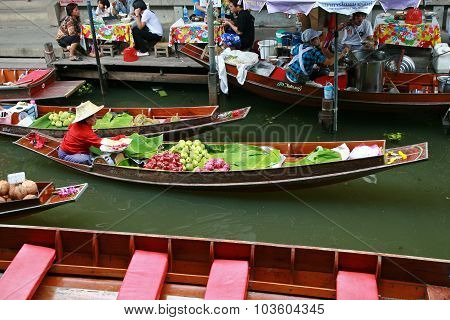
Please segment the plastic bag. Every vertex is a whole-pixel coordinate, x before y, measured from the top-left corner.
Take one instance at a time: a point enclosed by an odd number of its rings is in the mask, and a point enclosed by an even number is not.
[[[349,156],[349,160],[356,159],[358,159],[372,157],[381,155],[381,151],[379,147],[376,145],[369,146],[363,145],[355,147],[352,151],[351,151]]]

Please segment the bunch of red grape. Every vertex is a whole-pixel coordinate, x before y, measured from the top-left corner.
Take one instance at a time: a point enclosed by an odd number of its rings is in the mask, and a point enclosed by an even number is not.
[[[176,153],[168,152],[170,151],[165,151],[165,152],[157,154],[150,158],[143,168],[158,170],[179,171],[183,171],[183,167],[180,161],[180,155]]]

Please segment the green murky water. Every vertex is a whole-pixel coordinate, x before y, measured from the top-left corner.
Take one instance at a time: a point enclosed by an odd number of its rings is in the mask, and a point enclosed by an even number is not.
[[[430,160],[378,174],[373,177],[325,187],[285,192],[281,189],[269,192],[246,191],[242,192],[199,192],[192,190],[176,190],[115,181],[84,175],[54,163],[28,151],[12,145],[13,138],[0,137],[0,176],[19,171],[26,171],[28,177],[34,180],[53,180],[58,186],[88,181],[89,188],[79,202],[28,216],[16,216],[1,219],[1,223],[25,225],[49,226],[233,239],[373,251],[450,259],[450,136],[444,135],[440,123],[440,114],[377,114],[362,112],[340,112],[339,133],[335,136],[324,134],[317,123],[317,109],[287,108],[231,87],[231,96],[223,101],[223,110],[250,105],[253,109],[245,121],[224,126],[210,134],[203,135],[202,139],[283,141],[294,140],[352,140],[383,139],[383,133],[404,132],[404,137],[400,144],[409,144],[426,141],[430,144]],[[110,86],[106,103],[111,106],[184,106],[207,105],[207,86],[163,85],[169,96],[162,99],[151,90],[151,84],[127,85],[117,83]],[[101,103],[99,92],[87,96],[71,98],[69,102],[74,105],[88,98],[97,103]]]

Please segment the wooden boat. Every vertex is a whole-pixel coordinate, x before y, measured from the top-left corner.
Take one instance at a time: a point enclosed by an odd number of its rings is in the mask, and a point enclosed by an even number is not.
[[[39,195],[34,199],[22,200],[18,200],[4,203],[0,203],[0,217],[8,215],[42,211],[59,206],[73,202],[78,200],[88,186],[88,183],[61,188],[56,188],[52,182],[37,182]],[[76,192],[72,194],[63,197],[57,194],[59,191],[65,188],[71,188],[75,188]]]
[[[401,93],[392,93],[384,92],[380,93],[358,92],[342,90],[346,87],[345,83],[339,92],[338,99],[340,109],[346,109],[380,111],[408,111],[419,110],[423,111],[434,110],[442,111],[450,107],[450,93],[437,93],[438,83],[436,74],[394,73],[386,73],[386,79],[390,79]],[[247,74],[246,81],[242,86],[237,83],[236,76],[238,72],[236,67],[226,64],[228,81],[234,85],[259,96],[288,105],[322,107],[323,89],[307,85],[293,84],[286,80],[284,71],[280,68],[269,77],[263,76],[250,71]],[[209,57],[203,54],[203,49],[187,43],[180,51],[204,66],[209,67]],[[409,92],[415,89],[424,90],[430,93],[414,94]]]
[[[36,149],[33,144],[33,136],[28,135],[19,139],[15,144],[35,152],[47,158],[71,168],[96,176],[123,181],[174,187],[205,188],[210,189],[214,188],[273,187],[309,187],[336,183],[362,177],[386,170],[428,159],[428,145],[425,143],[385,150],[385,144],[385,140],[363,141],[351,141],[346,143],[350,150],[363,143],[367,145],[376,145],[384,150],[385,154],[402,151],[406,158],[395,159],[385,155],[354,160],[341,161],[303,166],[289,166],[285,167],[254,170],[219,172],[176,172],[114,166],[100,163],[95,163],[91,166],[72,163],[58,158],[57,150],[60,141],[50,137],[44,137],[46,140],[43,148]],[[253,142],[245,144],[272,147],[279,150],[287,158],[286,162],[296,161],[314,151],[318,145],[330,149],[340,146],[343,142]]]
[[[18,68],[16,69],[0,69],[0,101],[40,100],[44,99],[67,98],[79,89],[85,82],[84,80],[66,81],[56,81],[56,69],[52,68],[46,69],[30,69]]]
[[[14,262],[23,245],[30,245],[49,250],[53,255],[27,297],[33,299],[116,299],[128,282],[127,273],[133,268],[132,257],[140,253],[159,254],[167,259],[167,268],[159,277],[162,289],[156,299],[184,299],[188,298],[203,299],[212,288],[214,270],[210,267],[220,261],[241,262],[248,266],[243,299],[255,300],[274,299],[331,299],[342,298],[342,275],[352,276],[361,275],[371,276],[375,285],[374,299],[450,299],[450,260],[444,260],[368,252],[264,243],[126,233],[39,227],[0,225],[0,271],[9,267],[9,278],[14,277]],[[364,290],[359,281],[348,284],[356,290]],[[149,269],[156,266],[148,263],[135,278],[143,277],[144,269]],[[21,254],[22,265],[29,263],[27,255]],[[18,287],[23,279],[14,279]],[[136,292],[142,286],[137,285]],[[31,274],[34,268],[29,268]]]
[[[444,127],[446,134],[449,134],[450,132],[450,107],[445,114],[442,119],[442,123]]]
[[[231,122],[245,118],[250,110],[250,107],[235,110],[221,113],[218,113],[218,106],[206,106],[202,107],[186,107],[164,108],[105,108],[99,111],[97,115],[100,119],[108,112],[120,113],[125,112],[133,116],[143,114],[147,117],[161,121],[161,123],[148,125],[106,129],[97,129],[95,133],[101,137],[110,137],[118,135],[130,135],[135,132],[147,136],[161,134],[161,133],[168,134],[181,132],[184,134],[191,135],[214,129],[216,125]],[[58,138],[62,138],[68,129],[38,129],[30,127],[25,127],[12,124],[4,124],[0,123],[0,134],[12,136],[23,136],[33,131],[46,135]],[[38,106],[38,118],[50,112],[67,111],[75,113],[75,107]],[[174,122],[167,120],[174,116],[178,116],[181,120]],[[13,116],[12,123],[18,123],[18,114]]]

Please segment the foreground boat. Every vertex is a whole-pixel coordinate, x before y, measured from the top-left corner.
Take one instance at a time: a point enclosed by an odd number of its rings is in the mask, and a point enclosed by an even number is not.
[[[67,98],[79,89],[85,82],[84,80],[68,81],[56,81],[56,71],[54,68],[46,69],[24,69],[18,68],[16,69],[0,69],[0,101],[6,102],[7,101],[34,100],[61,98]]]
[[[77,201],[89,185],[87,183],[83,184],[70,186],[66,187],[56,188],[52,182],[37,182],[38,190],[38,196],[34,199],[12,201],[10,202],[0,203],[0,217],[42,211]],[[66,195],[61,195],[62,191],[71,189],[74,192]]]
[[[410,111],[419,110],[423,111],[434,110],[443,111],[450,107],[450,93],[435,93],[438,87],[437,74],[387,73],[387,76],[401,93],[380,92],[382,93],[359,92],[340,90],[338,98],[340,109],[346,109],[380,111]],[[247,73],[246,82],[242,85],[238,84],[236,78],[238,71],[236,67],[228,64],[226,66],[229,82],[234,85],[259,96],[285,104],[300,106],[308,106],[321,107],[324,94],[322,88],[306,85],[295,84],[288,82],[285,78],[285,71],[279,67],[270,77],[259,75],[251,71]],[[209,57],[203,54],[203,49],[191,44],[185,44],[180,51],[204,66],[209,68]],[[426,89],[430,93],[422,93],[418,94],[409,92],[419,88]]]
[[[20,138],[15,144],[35,152],[49,159],[71,168],[91,175],[123,181],[177,187],[206,188],[273,187],[310,187],[331,184],[351,180],[416,162],[428,159],[428,144],[424,143],[385,150],[385,140],[338,142],[262,142],[242,143],[248,145],[265,146],[280,150],[281,154],[286,157],[285,164],[296,161],[306,156],[320,146],[330,149],[346,143],[350,150],[362,144],[378,146],[383,151],[383,155],[359,159],[308,165],[285,166],[273,168],[239,171],[217,172],[196,172],[182,171],[178,172],[128,167],[123,167],[93,162],[92,166],[77,164],[59,159],[57,153],[60,141],[50,137],[45,137],[45,142],[42,148],[36,148],[34,143],[35,135],[32,133],[27,136]],[[400,150],[404,157],[390,155],[399,154]]]
[[[107,113],[126,113],[134,117],[141,114],[159,123],[104,129],[97,129],[95,133],[101,137],[110,137],[118,135],[129,135],[136,133],[147,136],[160,134],[183,133],[187,135],[197,134],[206,131],[214,129],[216,125],[236,121],[245,118],[250,110],[250,107],[235,110],[221,113],[218,113],[218,106],[206,106],[202,107],[186,107],[164,108],[104,108],[98,112],[97,117],[101,118]],[[0,134],[21,137],[33,131],[52,137],[62,138],[67,131],[67,128],[40,128],[26,127],[13,124],[4,124],[0,123]],[[75,112],[75,107],[38,106],[38,118],[52,112]],[[171,117],[177,117],[177,121],[171,121]],[[13,119],[13,122],[18,122],[18,119]]]
[[[146,299],[231,298],[256,300],[269,299],[302,299],[306,298],[337,299],[349,298],[358,299],[450,299],[450,260],[443,260],[377,253],[277,244],[153,235],[54,228],[0,225],[0,270],[9,270],[4,275],[11,283],[0,283],[0,299],[122,299],[127,298]],[[17,263],[20,259],[21,267],[28,266],[27,280],[18,276]],[[236,272],[221,275],[232,283],[222,282],[216,277],[218,271],[226,271],[231,267]],[[43,253],[47,255],[47,262],[40,267],[32,260]],[[151,297],[144,290],[149,286],[156,286],[156,291]],[[215,286],[222,284],[222,291]],[[143,259],[140,266],[137,257]],[[134,290],[129,290],[134,283]],[[161,262],[164,267],[159,268]]]

